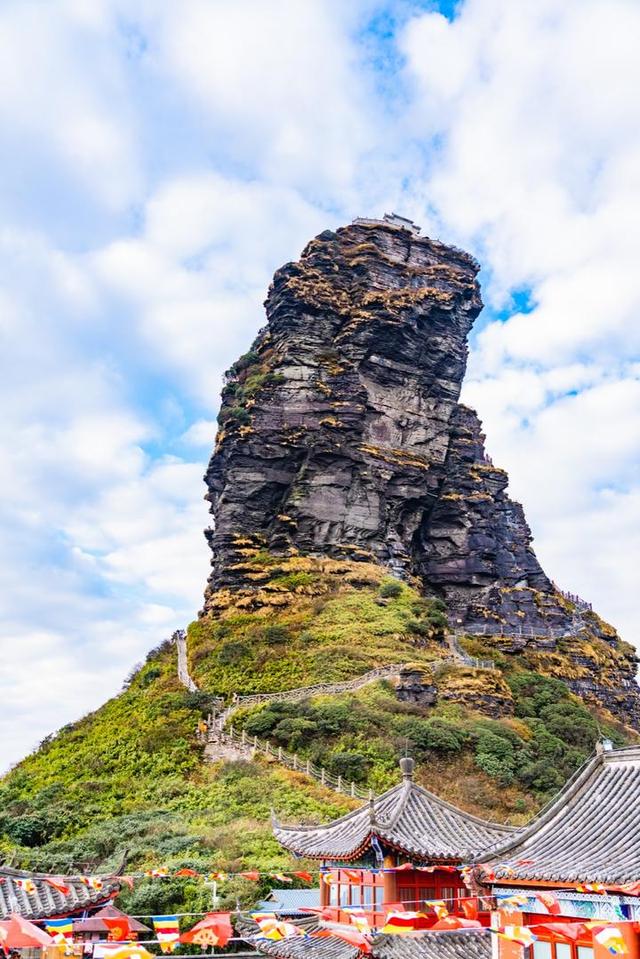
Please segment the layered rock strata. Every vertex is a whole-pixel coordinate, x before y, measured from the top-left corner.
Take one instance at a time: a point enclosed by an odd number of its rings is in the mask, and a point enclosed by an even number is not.
[[[582,612],[557,592],[535,557],[523,508],[507,496],[508,475],[489,461],[478,415],[458,402],[466,363],[468,334],[482,306],[477,278],[479,266],[470,255],[412,232],[376,221],[324,232],[309,243],[299,260],[277,270],[265,304],[267,321],[250,350],[227,372],[217,444],[205,476],[214,524],[207,534],[213,555],[207,598],[219,588],[251,588],[251,556],[261,553],[356,559],[385,565],[396,577],[417,580],[425,594],[445,599],[452,625],[465,632],[514,637],[514,643],[553,651],[561,637],[578,635],[582,629],[619,652],[619,640],[594,617],[587,623]],[[628,649],[621,654],[619,687],[633,675],[634,657]]]

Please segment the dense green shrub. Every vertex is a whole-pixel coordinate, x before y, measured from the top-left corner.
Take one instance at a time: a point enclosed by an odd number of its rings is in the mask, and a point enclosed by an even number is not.
[[[289,638],[289,630],[284,626],[276,624],[272,624],[264,628],[262,632],[262,637],[268,645],[276,645],[287,642]]]
[[[445,719],[434,718],[423,720],[417,718],[404,721],[402,731],[416,748],[422,752],[451,753],[460,752],[468,742],[469,736],[463,726],[454,723]]]
[[[239,663],[250,654],[250,648],[244,643],[236,641],[232,641],[224,644],[218,651],[217,658],[220,665],[233,665]]]
[[[360,752],[346,751],[337,751],[329,755],[327,764],[329,771],[335,776],[341,775],[344,780],[349,781],[359,782],[365,779],[368,769],[368,763],[366,758]]]
[[[217,418],[220,425],[227,423],[233,423],[239,425],[248,425],[251,421],[251,416],[247,409],[239,406],[222,408],[219,413]]]
[[[379,595],[383,598],[397,598],[403,593],[403,587],[402,583],[395,579],[389,579],[384,579],[379,588]]]

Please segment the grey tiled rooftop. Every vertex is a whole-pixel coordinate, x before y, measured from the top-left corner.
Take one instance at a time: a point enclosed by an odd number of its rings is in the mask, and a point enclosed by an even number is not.
[[[281,844],[301,856],[319,859],[353,860],[359,857],[368,848],[372,836],[376,836],[389,846],[417,860],[440,860],[457,862],[475,860],[498,843],[502,843],[515,832],[512,828],[482,820],[458,809],[419,786],[407,774],[403,783],[391,789],[370,803],[326,825],[286,827],[274,822],[274,834]]]
[[[120,884],[117,877],[104,878],[102,890],[94,890],[83,883],[79,877],[64,877],[20,871],[6,866],[0,866],[0,919],[5,919],[12,913],[17,913],[28,919],[49,918],[77,913],[105,902],[120,889]],[[30,893],[19,886],[16,880],[30,880],[36,889]],[[61,892],[47,882],[47,878],[68,888],[68,893]]]
[[[622,749],[601,752],[583,766],[552,802],[527,825],[512,842],[503,844],[490,861],[488,868],[493,870],[497,879],[516,881],[535,880],[566,883],[582,883],[586,882],[616,885],[640,880],[640,747],[633,746]]]
[[[422,932],[411,936],[389,935],[378,935],[372,940],[372,959],[491,959],[491,933],[485,929],[438,932]],[[256,948],[260,953],[280,959],[354,959],[358,954],[358,949],[336,936],[319,939],[300,937],[294,937],[276,942],[254,940]]]

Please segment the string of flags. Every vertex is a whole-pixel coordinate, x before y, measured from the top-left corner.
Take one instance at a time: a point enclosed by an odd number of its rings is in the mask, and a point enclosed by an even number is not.
[[[628,950],[621,923],[610,924],[602,921],[562,920],[525,925],[507,922],[489,930],[496,936],[527,948],[540,939],[575,943],[591,932],[594,939],[613,956],[626,955]],[[248,912],[259,930],[254,938],[272,941],[302,936],[310,938],[337,937],[357,947],[364,954],[370,954],[372,931],[367,913],[363,907],[346,907],[341,910],[349,919],[348,925],[309,932],[279,917],[273,912]],[[208,913],[188,931],[180,934],[180,918],[176,915],[152,916],[155,938],[164,954],[172,953],[179,943],[225,947],[233,935],[232,912]],[[381,933],[389,935],[409,935],[421,930],[440,931],[459,929],[481,929],[483,924],[476,917],[450,915],[444,900],[425,901],[425,909],[414,911],[393,910],[388,913]],[[141,943],[127,942],[131,934],[128,916],[122,915],[104,918],[111,942],[106,943],[105,959],[147,959],[150,955]],[[73,923],[71,919],[46,920],[45,927],[59,945],[70,944],[73,932]],[[499,907],[504,913],[525,906],[531,897],[521,894],[499,897]],[[558,903],[554,894],[543,891],[534,894],[547,908],[552,915],[558,915]],[[325,910],[319,910],[322,918],[329,918]]]

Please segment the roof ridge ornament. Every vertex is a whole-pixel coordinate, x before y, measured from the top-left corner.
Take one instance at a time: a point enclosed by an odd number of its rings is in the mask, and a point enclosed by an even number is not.
[[[409,755],[401,758],[399,763],[403,778],[404,783],[409,783],[413,781],[413,779],[415,768],[415,761]]]

